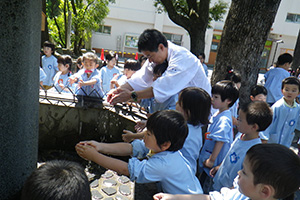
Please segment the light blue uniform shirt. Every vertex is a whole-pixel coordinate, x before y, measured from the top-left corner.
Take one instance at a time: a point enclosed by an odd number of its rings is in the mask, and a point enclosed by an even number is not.
[[[39,67],[40,69],[39,76],[40,74],[40,83],[41,81],[44,82],[45,81],[47,77],[45,73],[41,67]]]
[[[44,71],[47,76],[47,78],[43,81],[43,85],[52,86],[54,85],[53,79],[55,75],[58,70],[58,65],[57,60],[52,54],[50,57],[46,57],[45,55],[43,56],[42,57],[42,67]]]
[[[203,141],[202,140],[202,132],[201,125],[197,126],[194,126],[190,124],[188,124],[188,135],[185,141],[183,148],[180,150],[183,155],[190,163],[191,168],[194,172],[194,174],[196,174],[197,166],[197,161],[199,157],[199,156]]]
[[[266,98],[267,103],[274,103],[280,99],[283,95],[281,91],[282,81],[284,79],[290,76],[289,72],[282,68],[277,67],[270,70],[264,75],[265,79],[265,85],[264,85],[268,92],[267,95],[267,100]]]
[[[293,107],[290,106],[285,103],[284,98],[282,98],[279,100],[271,107],[273,111],[273,119],[271,124],[266,130],[262,132],[264,138],[268,139],[268,143],[274,143],[281,144],[285,146],[290,147],[295,134],[294,135],[294,130],[300,128],[300,122],[299,118],[300,110],[300,106],[295,101]]]
[[[92,85],[82,86],[79,90],[78,88],[77,94],[80,95],[84,95],[97,97],[101,97],[102,98],[104,96],[101,88],[100,82],[100,78],[99,71],[95,69],[91,74],[90,77],[87,77],[87,73],[84,72],[84,69],[81,70],[74,75],[77,77],[79,78],[77,79],[84,81],[88,81],[94,79],[97,81],[94,85]]]
[[[236,137],[236,138],[232,144],[221,165],[214,178],[214,182],[213,189],[219,191],[223,187],[232,187],[233,185],[234,178],[237,176],[237,172],[242,169],[242,166],[246,153],[253,145],[261,143],[261,139],[259,138],[254,139],[246,141],[241,140],[242,133],[238,133]]]
[[[200,184],[197,178],[191,169],[187,160],[183,156],[180,151],[170,152],[172,151],[165,151],[155,154],[148,159],[145,159],[141,161],[135,156],[139,156],[141,158],[145,156],[149,151],[145,146],[144,142],[140,140],[135,140],[131,143],[133,148],[133,158],[129,159],[128,168],[131,180],[139,183],[160,182],[163,192],[173,194],[202,194],[203,192]]]
[[[199,169],[200,173],[203,169],[209,176],[209,171],[211,170],[207,168],[203,168],[203,162],[209,158],[212,153],[213,150],[216,142],[224,142],[223,146],[218,155],[214,163],[214,167],[220,164],[223,160],[225,156],[230,148],[230,146],[233,141],[233,127],[231,114],[230,110],[226,110],[218,114],[217,112],[211,119],[211,124],[209,124],[208,129],[207,137],[205,139],[203,147],[200,153],[199,162]]]
[[[178,94],[175,94],[168,99],[162,103],[157,102],[154,97],[147,99],[142,99],[140,105],[141,106],[145,108],[149,113],[153,113],[157,111],[166,110],[175,110],[176,108],[176,103],[178,100]]]
[[[207,77],[208,77],[208,68],[206,64],[204,63],[202,63],[203,68]]]
[[[103,94],[107,94],[110,90],[110,82],[116,74],[117,75],[122,75],[122,73],[115,67],[111,68],[113,69],[108,69],[107,66],[105,66],[101,68],[100,71],[101,84],[102,90],[105,93]]]

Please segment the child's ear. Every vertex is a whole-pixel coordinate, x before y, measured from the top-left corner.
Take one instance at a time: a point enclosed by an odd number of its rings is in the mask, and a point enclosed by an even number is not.
[[[163,151],[167,151],[165,150],[169,149],[170,145],[171,147],[171,142],[169,141],[165,142],[164,143],[160,145],[160,149]]]
[[[225,99],[225,100],[227,104],[228,105],[233,101],[229,99]]]
[[[96,70],[99,66],[99,64],[96,64],[95,68]]]
[[[70,67],[69,64],[66,64],[65,67],[68,68]]]
[[[258,124],[254,123],[252,126],[252,128],[257,132],[258,129],[259,131],[259,128]]]
[[[254,101],[254,98],[251,94],[250,97],[251,101]]]
[[[262,185],[262,187],[260,191],[260,195],[262,198],[263,199],[267,199],[271,197],[272,198],[274,197],[275,193],[275,192],[274,188],[270,185]]]

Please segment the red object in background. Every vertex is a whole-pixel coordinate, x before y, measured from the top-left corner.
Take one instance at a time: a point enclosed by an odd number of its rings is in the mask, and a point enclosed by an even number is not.
[[[103,62],[104,60],[104,49],[101,50],[101,56],[100,58]]]
[[[136,52],[135,59],[136,60],[138,60],[138,52]]]

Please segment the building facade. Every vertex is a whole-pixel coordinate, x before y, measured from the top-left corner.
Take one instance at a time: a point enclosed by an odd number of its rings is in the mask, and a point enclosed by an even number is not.
[[[162,32],[167,38],[167,39],[188,49],[190,49],[190,38],[186,30],[172,22],[169,18],[167,13],[158,13],[153,0],[116,0],[115,3],[109,3],[110,14],[105,19],[103,24],[98,31],[94,32],[91,39],[91,47],[99,52],[102,49],[117,51],[119,54],[130,53],[135,54],[137,51],[137,43],[139,35],[147,28],[154,28]],[[286,52],[293,54],[300,26],[300,0],[286,0],[281,2],[275,20],[270,31],[269,37],[266,42],[264,50],[262,54],[262,59],[260,65],[261,68],[266,68],[274,63],[279,55]],[[211,24],[212,28],[206,30],[205,47],[206,61],[209,65],[213,65],[215,61],[218,47],[221,37],[224,24],[227,14],[226,13],[222,22],[212,22]],[[214,4],[217,0],[212,0],[210,4]],[[231,0],[224,0],[230,5]]]

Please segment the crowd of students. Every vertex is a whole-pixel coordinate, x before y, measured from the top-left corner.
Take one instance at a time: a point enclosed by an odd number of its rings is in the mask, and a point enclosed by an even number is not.
[[[66,79],[56,82],[61,76],[70,74],[68,70],[70,65],[68,56],[61,56],[57,61],[60,72],[56,75],[51,70],[57,69],[46,43],[44,49],[45,55],[42,60],[44,65],[51,73],[44,70],[46,74],[56,77],[52,83],[64,91],[66,86],[76,84],[78,88],[86,87],[85,91],[91,92],[88,88],[97,90],[101,97],[107,96],[107,101],[113,103],[123,100],[129,100],[139,102],[149,111],[149,116],[144,126],[139,124],[136,128],[137,134],[124,129],[123,142],[115,143],[103,143],[95,141],[80,141],[75,148],[79,156],[122,174],[139,183],[157,182],[158,191],[165,192],[154,195],[154,200],[189,199],[231,199],[235,200],[250,199],[254,200],[291,199],[300,186],[300,157],[289,149],[295,136],[294,131],[300,127],[300,107],[296,100],[300,92],[300,82],[298,78],[286,74],[293,59],[291,55],[285,54],[279,56],[276,68],[272,69],[265,74],[266,86],[256,85],[251,88],[249,103],[240,104],[238,100],[241,77],[230,68],[225,80],[219,81],[208,90],[206,82],[202,86],[193,87],[195,76],[187,75],[183,70],[184,64],[173,57],[179,57],[179,53],[186,53],[186,64],[197,65],[200,69],[201,78],[205,78],[205,71],[196,56],[191,55],[183,49],[179,49],[170,43],[158,42],[155,48],[145,48],[142,43],[150,38],[151,33],[160,38],[156,31],[146,30],[142,35],[139,42],[139,48],[147,58],[140,73],[141,63],[129,59],[124,66],[124,76],[115,67],[116,57],[112,54],[107,55],[107,64],[98,71],[97,55],[90,53],[83,54],[81,65],[84,67]],[[190,81],[176,80],[187,85],[176,90],[171,89],[174,81],[173,77],[190,78]],[[120,156],[133,156],[126,162],[107,155]],[[166,97],[158,83],[164,85],[169,84]],[[43,85],[52,87],[48,79]],[[138,87],[136,80],[145,85]],[[139,75],[131,77],[137,70]],[[178,67],[178,62],[183,65]]]

